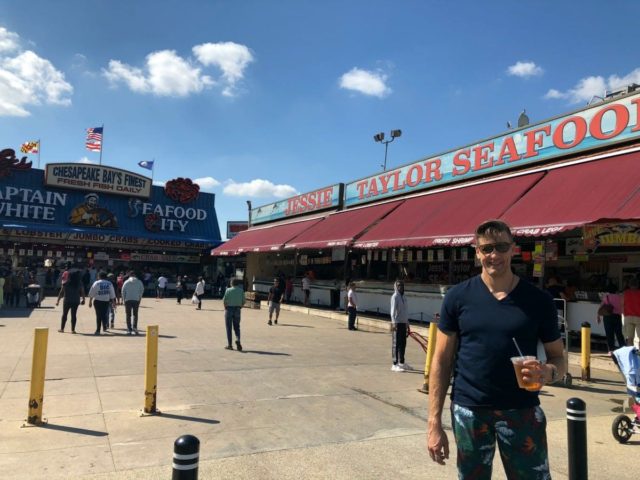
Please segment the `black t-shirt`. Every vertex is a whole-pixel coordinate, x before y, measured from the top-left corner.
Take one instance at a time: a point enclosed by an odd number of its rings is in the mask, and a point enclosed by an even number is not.
[[[518,387],[513,367],[510,358],[519,355],[512,339],[516,339],[524,355],[536,355],[538,339],[545,343],[560,339],[556,309],[549,294],[521,279],[512,292],[500,301],[493,296],[478,275],[455,286],[445,295],[438,327],[441,331],[457,333],[459,340],[451,400],[457,404],[468,407],[503,409],[527,408],[539,405],[538,392],[530,392]]]
[[[280,303],[281,300],[284,294],[284,290],[281,286],[275,287],[277,286],[272,286],[269,291],[270,293],[271,301],[275,303]]]

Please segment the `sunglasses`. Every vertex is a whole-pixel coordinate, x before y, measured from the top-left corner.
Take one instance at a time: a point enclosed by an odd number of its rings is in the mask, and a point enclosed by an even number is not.
[[[494,249],[499,253],[504,253],[508,252],[512,245],[512,243],[506,242],[499,242],[494,244],[490,244],[478,245],[477,247],[482,253],[487,255],[493,253]]]

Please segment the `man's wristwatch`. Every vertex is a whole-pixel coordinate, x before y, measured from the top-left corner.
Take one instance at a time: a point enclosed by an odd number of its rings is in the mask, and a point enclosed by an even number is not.
[[[547,364],[551,367],[552,371],[551,375],[551,379],[549,383],[552,384],[558,381],[558,371],[557,367],[553,364]]]

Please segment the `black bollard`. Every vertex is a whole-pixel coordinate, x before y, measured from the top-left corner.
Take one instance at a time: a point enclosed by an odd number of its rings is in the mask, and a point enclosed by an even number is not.
[[[174,441],[173,469],[172,480],[197,480],[198,476],[199,450],[200,443],[198,438],[192,435],[183,435]]]
[[[568,476],[569,480],[588,480],[587,446],[586,417],[586,405],[584,401],[578,398],[570,398],[567,402],[567,418],[568,440]]]

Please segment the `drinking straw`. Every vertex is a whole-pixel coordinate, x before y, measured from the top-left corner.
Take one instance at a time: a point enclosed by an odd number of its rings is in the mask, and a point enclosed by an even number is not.
[[[521,357],[523,357],[524,356],[515,338],[516,337],[512,337],[513,342],[515,345]]]

